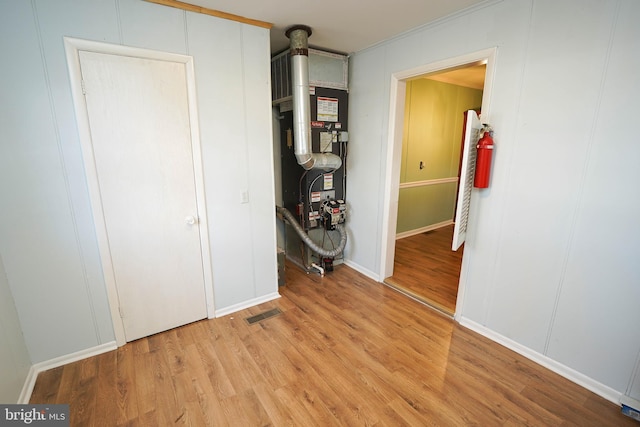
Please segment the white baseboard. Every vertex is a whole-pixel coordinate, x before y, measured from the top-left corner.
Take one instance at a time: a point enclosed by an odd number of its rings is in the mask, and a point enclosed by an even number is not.
[[[453,220],[449,220],[423,227],[416,229],[403,232],[396,234],[396,240],[431,231],[444,227],[454,224]]]
[[[544,367],[579,385],[613,403],[619,406],[622,393],[591,378],[546,356],[520,344],[480,324],[466,318],[461,317],[460,324],[510,349]]]
[[[377,282],[381,282],[379,274],[373,272],[350,260],[346,259],[343,260],[344,264],[373,280]]]
[[[28,404],[36,381],[37,380],[38,372],[36,372],[33,365],[32,365],[29,371],[22,389],[17,402],[19,404]]]
[[[257,298],[217,310],[215,312],[215,317],[220,317],[248,308],[273,300],[280,298],[280,294],[277,292],[275,292],[270,294]]]
[[[623,395],[620,399],[620,403],[630,407],[637,411],[640,411],[640,400],[635,399],[629,396]]]
[[[97,346],[45,361],[37,363],[31,366],[18,400],[18,404],[28,404],[39,373],[61,366],[117,349],[116,341],[112,341]]]

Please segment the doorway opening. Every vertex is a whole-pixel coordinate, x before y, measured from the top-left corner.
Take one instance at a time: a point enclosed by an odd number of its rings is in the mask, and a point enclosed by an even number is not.
[[[389,150],[386,189],[385,235],[382,244],[381,276],[385,283],[447,315],[455,317],[460,311],[464,289],[463,275],[465,262],[464,245],[454,252],[452,246],[458,190],[462,163],[463,129],[466,122],[465,111],[472,110],[482,113],[482,121],[488,123],[491,79],[494,66],[495,48],[447,60],[392,75],[389,138]]]

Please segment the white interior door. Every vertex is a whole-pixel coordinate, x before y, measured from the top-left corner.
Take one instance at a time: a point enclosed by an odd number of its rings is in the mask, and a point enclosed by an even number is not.
[[[108,258],[106,263],[115,282],[126,342],[207,317],[203,264],[198,215],[185,63],[81,51],[79,57],[91,137],[91,145],[107,242]]]
[[[452,250],[457,250],[465,240],[466,234],[471,194],[475,170],[477,150],[476,152],[476,145],[480,137],[479,133],[482,125],[475,111],[469,110],[467,114],[464,139],[463,154],[458,192]]]

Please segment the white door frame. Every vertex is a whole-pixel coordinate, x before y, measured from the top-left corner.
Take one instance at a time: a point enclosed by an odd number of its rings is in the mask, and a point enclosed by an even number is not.
[[[207,312],[208,319],[215,317],[213,282],[204,186],[204,178],[202,164],[193,58],[190,56],[65,37],[64,42],[76,117],[92,208],[103,272],[117,346],[125,345],[124,324],[120,315],[118,295],[109,248],[107,233],[99,190],[97,171],[95,167],[88,112],[82,86],[79,52],[84,51],[147,59],[162,60],[183,63],[186,71],[188,104],[191,132],[191,141],[197,205],[197,212],[200,229],[200,245],[201,249]]]
[[[389,125],[386,158],[386,173],[385,177],[381,251],[379,278],[383,280],[393,274],[397,217],[398,211],[399,187],[402,151],[406,86],[406,80],[427,74],[439,72],[466,65],[486,61],[486,73],[482,103],[482,121],[488,123],[490,119],[490,103],[497,51],[496,47],[440,61],[397,72],[391,75],[390,94]],[[460,283],[458,289],[456,309],[454,318],[459,321],[461,315],[465,284],[464,277],[467,256],[463,254]]]

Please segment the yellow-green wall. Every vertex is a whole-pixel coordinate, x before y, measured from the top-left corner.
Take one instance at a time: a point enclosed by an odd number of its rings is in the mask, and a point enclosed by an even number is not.
[[[482,101],[482,91],[446,83],[425,79],[418,79],[407,82],[402,160],[400,180],[401,184],[457,177],[459,164],[464,112],[470,109],[478,109]],[[418,187],[400,188],[397,228],[397,233],[409,232],[453,219],[456,187],[456,183],[444,183]],[[419,169],[422,161],[423,168]]]

